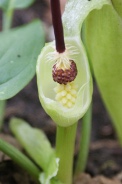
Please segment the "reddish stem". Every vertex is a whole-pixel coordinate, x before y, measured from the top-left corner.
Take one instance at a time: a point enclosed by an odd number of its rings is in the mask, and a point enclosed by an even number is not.
[[[56,50],[60,53],[64,52],[65,50],[65,44],[64,40],[63,27],[61,17],[60,2],[59,0],[49,0],[51,1],[51,5],[52,19],[54,30],[55,37],[56,43]]]

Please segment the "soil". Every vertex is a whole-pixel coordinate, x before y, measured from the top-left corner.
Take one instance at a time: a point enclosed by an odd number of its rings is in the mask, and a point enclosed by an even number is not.
[[[91,140],[89,153],[88,160],[85,172],[77,177],[74,182],[76,184],[122,184],[122,149],[119,144],[116,135],[112,122],[105,108],[100,96],[96,83],[94,82],[93,107],[92,129],[91,134]],[[37,88],[36,81],[36,76],[21,92],[20,92],[14,97],[8,100],[7,100],[5,116],[4,120],[4,124],[2,132],[0,136],[1,137],[17,147],[21,149],[15,139],[11,137],[11,133],[9,129],[9,122],[12,117],[18,117],[23,119],[27,121],[31,126],[43,129],[53,146],[55,145],[55,138],[56,126],[42,108],[38,98]],[[32,6],[25,10],[16,10],[14,16],[13,27],[25,24],[36,18],[39,18],[43,21],[46,33],[47,33],[46,39],[49,40],[53,39],[52,29],[52,25],[48,0],[36,0]],[[0,153],[0,184],[35,184],[34,180],[7,157],[2,153]],[[77,134],[76,146],[75,153],[75,158],[77,158],[78,148],[79,150],[79,144],[80,130],[82,122],[79,122]],[[65,4],[66,0],[62,0],[62,11]],[[0,13],[0,30],[1,28],[1,11]]]

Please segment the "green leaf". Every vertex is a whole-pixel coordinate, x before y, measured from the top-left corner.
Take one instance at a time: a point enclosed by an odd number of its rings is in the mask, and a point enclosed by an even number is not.
[[[43,184],[50,184],[54,183],[55,179],[54,178],[57,174],[59,166],[59,159],[54,157],[54,155],[50,160],[50,161],[47,168],[45,172],[40,174],[39,181]],[[57,184],[62,184],[58,181],[56,181]]]
[[[25,8],[31,5],[35,0],[25,0],[27,1],[23,0],[19,1],[21,0],[15,0],[15,3],[14,8],[18,9],[16,8],[20,9],[21,8]]]
[[[21,119],[14,118],[11,120],[10,127],[11,129],[14,134],[26,151],[40,167],[45,171],[47,171],[50,160],[51,161],[55,154],[54,150],[51,146],[47,138],[44,133],[40,130],[39,129],[30,127],[26,122]]]
[[[117,131],[121,144],[122,144],[122,89],[122,20],[115,10],[112,5],[110,6],[106,6],[100,11],[95,11],[95,10],[91,13],[86,21],[86,46],[90,60],[92,64],[95,77],[105,104],[113,120],[114,125]]]
[[[31,5],[35,0],[0,0],[0,8],[2,8],[5,12],[8,8],[15,9],[20,9],[25,8]]]
[[[13,118],[10,123],[10,127],[12,131],[16,137],[19,141],[26,151],[36,163],[36,164],[40,166],[44,171],[41,175],[40,173],[39,181],[43,184],[49,184],[51,179],[57,175],[59,164],[59,158],[56,158],[54,149],[52,148],[47,138],[44,133],[40,130],[39,129],[30,127],[26,122],[21,119],[15,118]]]
[[[35,73],[35,70],[37,57],[41,49],[44,44],[44,33],[40,22],[38,21],[34,21],[34,22],[26,26],[20,27],[22,28],[17,28],[10,31],[6,31],[5,33],[0,33],[0,100],[6,99],[10,98],[15,95],[28,84],[28,83],[33,77]]]

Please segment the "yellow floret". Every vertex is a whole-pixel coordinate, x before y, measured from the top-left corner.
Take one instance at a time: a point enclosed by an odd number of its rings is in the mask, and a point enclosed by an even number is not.
[[[73,83],[75,82],[70,82],[65,85],[63,84],[57,84],[57,85],[54,89],[54,90],[56,94],[55,98],[56,100],[57,101],[62,105],[67,108],[72,108],[74,105],[76,100],[77,94],[77,86]]]

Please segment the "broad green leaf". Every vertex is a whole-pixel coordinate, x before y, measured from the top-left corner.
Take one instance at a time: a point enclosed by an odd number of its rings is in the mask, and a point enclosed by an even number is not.
[[[18,28],[16,28],[10,31],[4,33],[0,33],[0,100],[6,99],[10,98],[15,95],[28,84],[28,83],[33,77],[35,73],[35,70],[37,57],[40,51],[44,44],[44,33],[40,22],[38,21],[34,21],[34,22],[28,25]]]
[[[9,8],[14,9],[18,9],[25,8],[32,4],[35,0],[0,0],[0,8],[1,8],[6,11],[8,8],[11,9]]]
[[[86,21],[86,46],[90,60],[92,64],[95,77],[104,101],[109,112],[113,120],[114,125],[117,131],[121,144],[122,144],[122,19],[112,5],[110,6],[106,6],[100,11],[95,10],[89,15],[87,20]],[[122,6],[119,7],[118,1],[114,1],[114,6],[120,8],[121,7],[121,14],[122,12]],[[119,9],[119,13],[120,13],[120,9]]]
[[[32,4],[35,0],[20,0],[22,1],[18,0],[14,0],[15,2],[14,8],[18,9],[23,8],[25,8]]]
[[[52,148],[45,134],[40,130],[39,129],[30,127],[26,122],[21,119],[15,118],[14,117],[11,121],[10,126],[11,129],[14,134],[26,151],[36,163],[36,164],[42,168],[44,172],[39,176],[39,181],[43,184],[50,184],[52,178],[55,177],[58,171],[59,162],[59,158],[56,158],[54,149]]]
[[[10,127],[11,129],[14,134],[26,151],[40,167],[45,171],[47,171],[49,163],[55,155],[54,150],[51,146],[45,134],[40,130],[36,128],[33,128],[24,121],[20,119],[14,118],[11,120]]]

